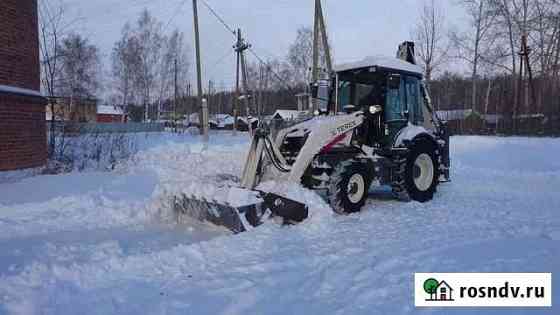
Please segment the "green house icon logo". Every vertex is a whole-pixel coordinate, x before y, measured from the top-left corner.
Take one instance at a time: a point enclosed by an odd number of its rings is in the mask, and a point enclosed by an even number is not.
[[[429,294],[429,298],[425,301],[454,301],[453,296],[453,289],[445,280],[439,281],[433,278],[431,278],[424,281],[423,288],[426,293]]]

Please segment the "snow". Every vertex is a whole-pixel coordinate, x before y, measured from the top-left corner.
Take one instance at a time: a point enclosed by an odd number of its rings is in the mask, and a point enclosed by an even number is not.
[[[238,119],[239,120],[246,124],[247,124],[249,120],[252,124],[253,123],[258,121],[258,118],[254,117],[250,117],[248,118],[244,116],[239,116]]]
[[[42,97],[42,95],[39,91],[23,88],[5,85],[0,85],[0,92],[17,94],[30,96],[41,97]]]
[[[123,115],[123,113],[124,113],[122,108],[116,106],[106,105],[98,105],[97,110],[97,114],[117,115]]]
[[[306,116],[308,113],[307,111],[287,110],[276,110],[272,117],[278,117],[284,120],[290,120],[299,119]]]
[[[31,168],[20,170],[6,171],[0,172],[0,184],[4,183],[15,182],[19,181],[26,178],[34,176],[41,173],[43,171],[44,167],[34,167],[36,168]]]
[[[228,125],[233,125],[234,123],[234,117],[228,114],[214,114],[210,120],[210,121],[215,123],[219,128],[224,128]]]
[[[424,204],[399,202],[391,199],[388,189],[375,190],[363,211],[349,216],[336,215],[316,193],[297,186],[275,181],[263,182],[259,188],[282,193],[310,205],[310,218],[301,224],[283,227],[272,220],[249,232],[233,235],[221,229],[188,221],[175,225],[168,201],[174,194],[195,189],[209,194],[237,181],[250,140],[246,134],[211,133],[211,141],[206,147],[197,136],[160,134],[149,137],[139,143],[139,152],[131,159],[122,163],[112,172],[88,172],[54,176],[38,176],[0,186],[0,314],[363,314],[559,314],[560,278],[553,276],[553,308],[525,309],[416,309],[413,303],[413,273],[419,272],[560,272],[560,160],[560,139],[541,138],[452,137],[452,182],[440,186],[434,200]]]
[[[444,110],[436,111],[437,116],[441,119],[446,121],[463,120],[470,116],[474,114],[479,115],[479,114],[471,109],[464,109],[459,110]]]
[[[423,127],[414,125],[409,122],[407,126],[400,131],[395,141],[395,145],[398,146],[402,145],[405,140],[411,140],[422,133],[429,134],[430,132]]]
[[[392,69],[410,72],[419,74],[423,74],[423,69],[419,66],[402,60],[397,58],[377,55],[379,56],[370,56],[356,62],[353,62],[337,65],[334,67],[334,71],[339,72],[350,70],[377,66],[383,68]]]

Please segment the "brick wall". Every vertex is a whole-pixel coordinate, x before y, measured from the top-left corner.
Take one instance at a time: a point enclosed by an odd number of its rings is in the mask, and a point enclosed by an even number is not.
[[[37,0],[0,0],[0,85],[21,88],[36,91],[40,91],[40,76],[37,7]],[[45,165],[47,154],[45,111],[45,100],[41,97],[20,95],[9,92],[0,92],[0,171],[30,168]]]
[[[47,156],[46,130],[45,121],[45,104],[44,99],[36,97],[22,96],[11,94],[0,94],[0,171],[12,170],[44,166]]]
[[[7,85],[39,91],[40,87],[40,75],[39,56],[37,6],[37,0],[0,0],[0,85]]]

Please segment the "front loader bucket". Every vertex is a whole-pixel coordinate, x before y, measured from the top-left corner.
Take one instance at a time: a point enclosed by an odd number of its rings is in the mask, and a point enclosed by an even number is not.
[[[257,191],[250,191],[258,193],[260,201],[249,205],[239,206],[233,206],[228,203],[211,200],[201,197],[182,195],[174,199],[174,209],[177,214],[184,215],[199,221],[211,223],[215,225],[224,227],[235,233],[239,233],[260,225],[267,214],[274,217],[275,216],[283,218],[284,224],[289,224],[303,221],[308,215],[308,207],[304,204],[275,194]]]

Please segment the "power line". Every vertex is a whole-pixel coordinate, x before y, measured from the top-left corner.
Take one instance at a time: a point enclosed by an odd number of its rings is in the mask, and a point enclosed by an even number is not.
[[[207,72],[210,73],[221,63],[229,56],[231,55],[231,50],[228,48],[227,52],[221,57],[217,59],[216,60],[212,65],[212,66],[208,68],[211,69]]]
[[[286,84],[285,84],[283,79],[274,71],[270,65],[257,55],[255,51],[249,46],[249,50],[260,63],[266,66],[269,71],[272,72],[276,79],[290,91],[292,91],[292,89]],[[225,28],[235,36],[237,36],[237,32],[225,22],[223,18],[219,15],[217,13],[206,1],[207,0],[201,0],[202,2],[205,6],[216,18]]]
[[[185,4],[187,0],[183,0],[177,7],[177,8],[174,12],[173,16],[168,20],[168,22],[163,29],[164,33],[165,32],[172,22],[178,15],[180,11],[183,7]]]
[[[271,72],[279,82],[291,92],[293,92],[293,91],[289,85],[288,85],[284,82],[285,80],[273,70],[269,63],[265,62],[262,58],[260,58],[252,48],[249,48],[249,50],[253,55],[259,62],[267,67],[267,70]]]
[[[236,34],[235,30],[228,25],[221,16],[217,14],[217,13],[205,0],[201,0],[203,4],[219,21],[227,30],[235,36],[236,36]]]

